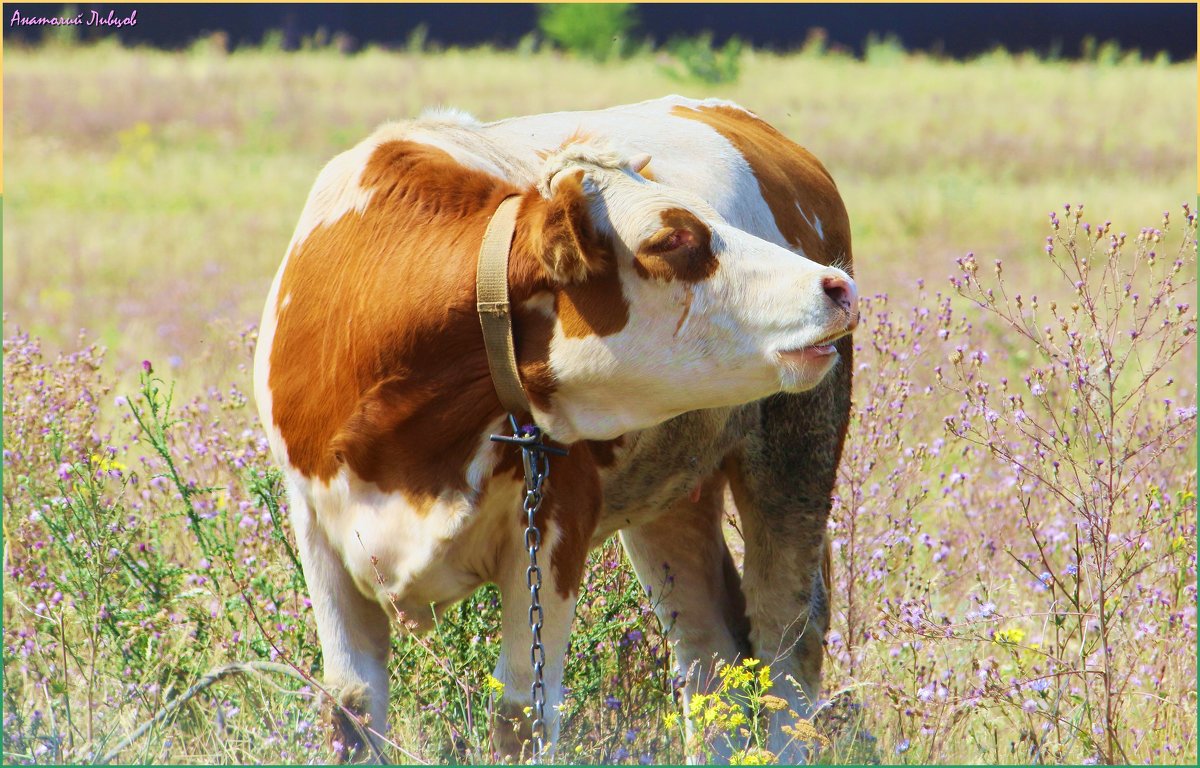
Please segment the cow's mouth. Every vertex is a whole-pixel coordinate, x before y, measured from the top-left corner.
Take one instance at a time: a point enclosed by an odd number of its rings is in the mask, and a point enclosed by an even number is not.
[[[817,363],[837,354],[836,348],[832,342],[827,342],[803,347],[797,349],[781,350],[776,353],[781,362],[797,364]]]
[[[782,362],[795,363],[810,363],[819,362],[826,358],[837,355],[835,344],[838,340],[849,334],[858,323],[854,322],[850,327],[828,336],[814,343],[792,349],[781,350],[776,353]]]

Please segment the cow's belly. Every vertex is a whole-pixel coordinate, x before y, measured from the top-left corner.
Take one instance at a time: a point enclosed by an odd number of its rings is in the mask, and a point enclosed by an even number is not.
[[[604,500],[601,517],[593,542],[599,543],[620,529],[649,522],[678,500],[687,496],[699,482],[713,473],[729,451],[746,434],[756,406],[751,404],[742,407],[689,412],[655,427],[628,435],[624,445],[615,451],[615,463],[602,472]]]
[[[462,599],[495,575],[513,531],[520,532],[513,522],[520,498],[521,482],[496,476],[482,498],[474,499],[464,493],[451,493],[417,504],[401,493],[383,493],[370,484],[357,482],[345,470],[332,484],[309,490],[319,527],[337,553],[361,593],[378,601],[393,619],[399,614],[418,631],[428,630],[437,611]]]

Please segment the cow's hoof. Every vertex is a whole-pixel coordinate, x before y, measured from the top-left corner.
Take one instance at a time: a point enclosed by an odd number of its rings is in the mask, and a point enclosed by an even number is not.
[[[522,707],[513,703],[501,702],[493,711],[491,727],[491,746],[499,761],[507,763],[522,763],[530,757],[532,741],[532,723]]]
[[[331,749],[340,763],[382,763],[382,756],[372,743],[368,731],[370,717],[366,712],[369,692],[364,684],[344,688],[336,694],[336,701],[330,697],[323,697],[322,710],[322,720],[327,725],[328,741]]]

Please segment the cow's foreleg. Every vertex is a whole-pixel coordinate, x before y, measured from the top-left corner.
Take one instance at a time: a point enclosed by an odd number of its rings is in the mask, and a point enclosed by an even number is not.
[[[311,600],[323,657],[325,688],[336,700],[327,704],[333,730],[331,738],[340,757],[377,761],[382,760],[381,741],[376,734],[382,734],[387,728],[388,689],[387,659],[389,651],[390,625],[387,615],[378,603],[366,597],[356,588],[342,561],[315,520],[311,508],[300,492],[289,488],[289,506],[301,560]]]
[[[621,540],[642,585],[650,590],[652,603],[674,646],[677,669],[685,678],[683,693],[684,711],[689,713],[693,694],[713,691],[720,684],[716,674],[719,661],[734,663],[749,650],[744,602],[739,587],[739,577],[721,530],[725,480],[718,475],[704,482],[697,502],[685,497],[652,522],[621,531]],[[716,759],[728,758],[729,745],[721,738],[712,744]],[[694,725],[689,718],[685,721],[689,752],[696,750]]]
[[[511,546],[506,562],[496,580],[500,590],[502,603],[502,631],[501,648],[494,675],[505,686],[493,708],[492,737],[493,747],[500,755],[528,759],[532,750],[532,696],[533,670],[531,654],[533,635],[530,625],[531,593],[527,580],[529,557],[523,536]],[[555,571],[552,565],[555,546],[562,546],[543,530],[544,543],[538,554],[541,583],[539,595],[542,612],[541,634],[543,666],[545,760],[551,759],[559,734],[564,662],[578,593],[578,583],[574,584],[565,597],[556,586]]]
[[[744,533],[746,550],[743,583],[751,625],[750,638],[754,655],[772,666],[774,685],[771,692],[787,700],[790,709],[802,717],[809,717],[819,697],[824,638],[830,622],[826,530],[837,466],[849,416],[851,339],[847,338],[837,343],[842,359],[820,387],[806,394],[776,396],[760,402],[760,423],[726,465]],[[770,714],[768,747],[784,762],[801,762],[805,750],[781,729],[793,721],[787,710]]]

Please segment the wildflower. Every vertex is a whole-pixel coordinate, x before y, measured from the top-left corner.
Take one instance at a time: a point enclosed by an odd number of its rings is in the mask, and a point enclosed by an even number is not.
[[[777,696],[767,694],[762,696],[760,700],[762,705],[769,711],[775,712],[785,709],[788,705],[786,700]]]
[[[486,678],[485,682],[488,692],[498,697],[504,696],[505,684],[501,681],[490,674]]]
[[[994,637],[995,641],[1002,644],[1016,644],[1021,642],[1025,636],[1025,631],[1017,627],[1010,627],[995,632]]]
[[[1023,702],[1022,706],[1022,710],[1027,713],[1032,713],[1037,711],[1038,707],[1037,702],[1031,699],[1028,699]]]
[[[770,688],[772,684],[771,679],[771,669],[769,665],[765,665],[759,670],[758,681],[759,688],[765,691]]]
[[[768,765],[775,762],[776,756],[767,750],[759,748],[752,748],[737,752],[730,756],[730,765]]]
[[[901,754],[909,750],[911,744],[909,739],[905,738],[895,746],[895,750],[896,754]]]

